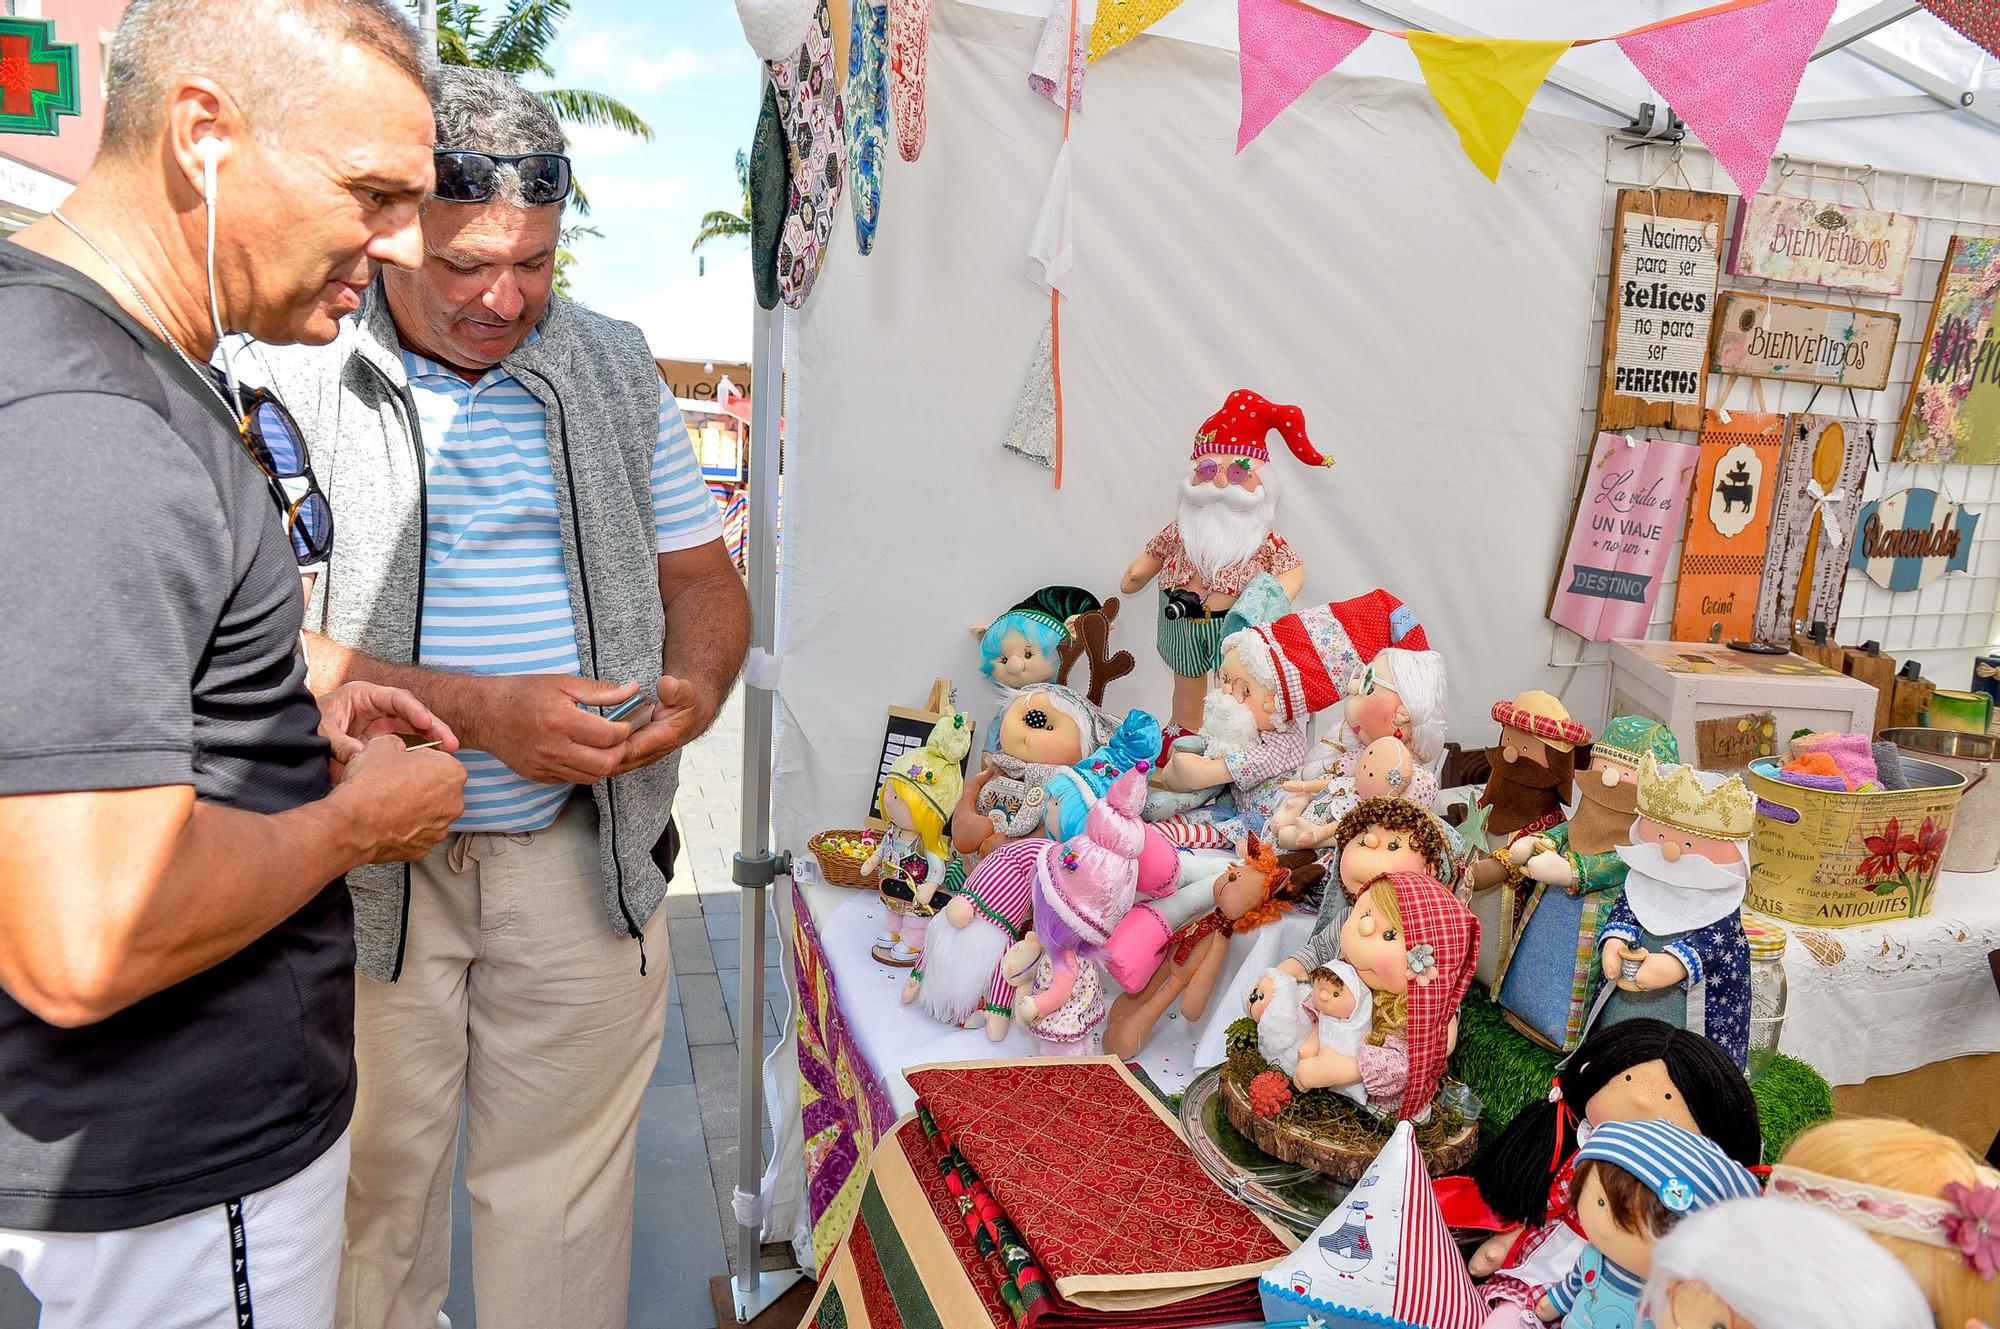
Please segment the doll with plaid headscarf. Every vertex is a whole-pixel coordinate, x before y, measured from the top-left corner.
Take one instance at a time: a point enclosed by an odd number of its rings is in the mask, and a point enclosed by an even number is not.
[[[1419,1121],[1429,1113],[1456,1037],[1458,1007],[1472,979],[1479,943],[1478,922],[1446,886],[1420,872],[1395,872],[1378,877],[1360,897],[1340,930],[1341,955],[1373,993],[1373,1026],[1367,1041],[1354,1058],[1325,1053],[1300,1070],[1299,1089],[1337,1088],[1358,1083],[1367,1091],[1367,1105],[1384,1115]]]

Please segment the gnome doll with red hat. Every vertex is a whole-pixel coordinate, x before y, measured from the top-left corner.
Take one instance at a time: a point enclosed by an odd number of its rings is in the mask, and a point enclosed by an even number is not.
[[[1331,467],[1333,461],[1313,449],[1300,407],[1274,403],[1248,389],[1238,389],[1201,427],[1195,436],[1189,473],[1181,482],[1175,520],[1157,534],[1124,573],[1122,593],[1136,594],[1157,578],[1159,583],[1157,644],[1161,657],[1176,676],[1167,740],[1198,730],[1209,676],[1219,665],[1227,617],[1254,578],[1274,579],[1286,603],[1296,598],[1304,584],[1304,564],[1273,529],[1278,499],[1266,436],[1275,428],[1295,457],[1310,466]]]
[[[1290,795],[1286,786],[1307,758],[1309,747],[1304,728],[1311,715],[1334,704],[1381,650],[1393,646],[1414,651],[1428,650],[1428,640],[1413,611],[1389,592],[1378,589],[1353,599],[1329,603],[1232,632],[1223,642],[1219,686],[1206,697],[1204,727],[1213,726],[1221,715],[1236,714],[1255,731],[1255,745],[1223,757],[1173,751],[1154,783],[1178,792],[1223,785],[1225,792],[1213,802],[1155,823],[1172,841],[1186,848],[1227,848],[1249,833],[1260,833]]]
[[[1294,1081],[1300,1090],[1363,1086],[1369,1106],[1383,1115],[1421,1121],[1427,1117],[1456,1039],[1458,1010],[1472,980],[1480,934],[1479,923],[1448,887],[1421,872],[1392,872],[1376,878],[1362,894],[1340,929],[1340,954],[1374,994],[1372,1029],[1355,1056],[1325,1052],[1295,1072]]]

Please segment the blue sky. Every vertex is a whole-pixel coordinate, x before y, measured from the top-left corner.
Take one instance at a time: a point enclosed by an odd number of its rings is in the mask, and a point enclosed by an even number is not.
[[[577,0],[552,55],[556,85],[597,90],[620,98],[651,124],[657,137],[649,144],[604,130],[571,128],[573,159],[592,201],[591,221],[605,236],[580,240],[572,280],[574,294],[602,311],[627,318],[652,305],[656,318],[672,314],[657,307],[657,297],[697,274],[697,259],[688,252],[700,217],[713,208],[740,209],[741,196],[734,174],[734,153],[750,144],[760,97],[760,65],[747,46],[731,0]],[[746,248],[743,241],[715,241],[704,249],[711,265]]]

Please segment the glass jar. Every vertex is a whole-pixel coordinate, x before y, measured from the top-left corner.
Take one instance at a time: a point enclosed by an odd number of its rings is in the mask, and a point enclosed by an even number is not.
[[[1749,1050],[1775,1053],[1778,1048],[1787,1005],[1787,985],[1782,963],[1788,936],[1781,924],[1746,912],[1741,920],[1749,948],[1751,1001],[1748,1042]]]

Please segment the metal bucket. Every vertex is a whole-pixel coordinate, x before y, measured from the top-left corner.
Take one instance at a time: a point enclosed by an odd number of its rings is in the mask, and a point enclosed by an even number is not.
[[[1943,729],[1921,728],[1893,728],[1882,731],[1880,737],[1901,749],[1964,775],[1967,781],[1942,859],[1943,870],[1982,873],[2000,866],[2000,780],[1987,781],[2000,759],[2000,738]]]

